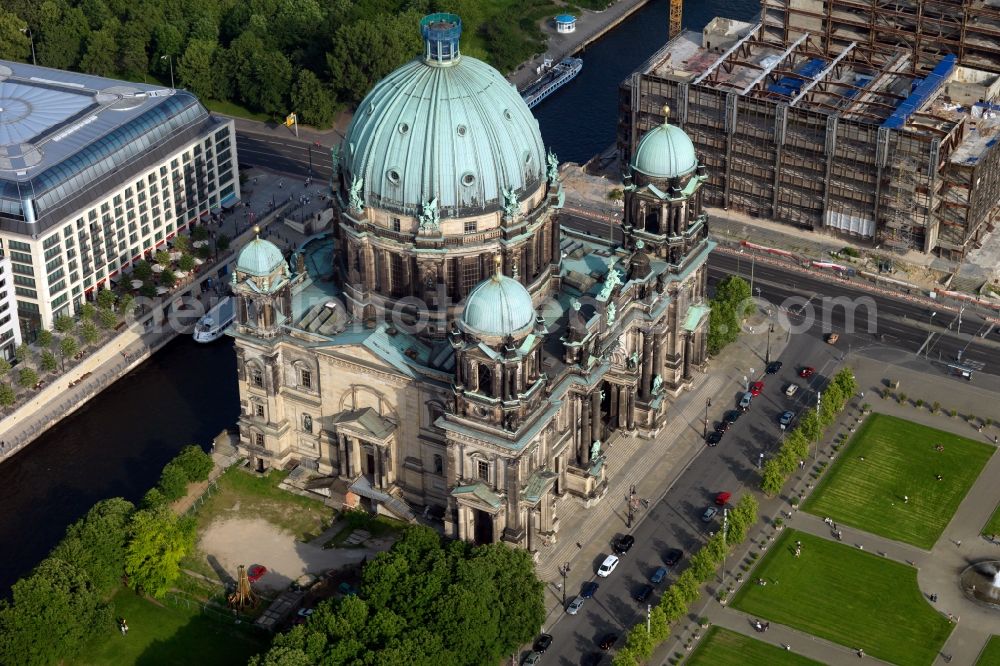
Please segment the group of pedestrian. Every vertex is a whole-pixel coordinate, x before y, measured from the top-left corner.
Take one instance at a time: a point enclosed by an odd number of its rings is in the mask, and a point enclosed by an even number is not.
[[[119,629],[123,637],[128,634],[129,628],[126,621],[124,617],[120,617],[118,620]]]

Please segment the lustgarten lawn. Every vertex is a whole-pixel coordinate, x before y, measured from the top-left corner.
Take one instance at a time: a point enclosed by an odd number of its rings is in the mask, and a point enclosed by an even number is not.
[[[750,638],[729,630],[718,627],[712,627],[692,655],[683,663],[688,666],[819,666],[820,663],[779,647]]]
[[[980,655],[975,666],[1000,666],[1000,636],[993,635],[989,640]]]
[[[903,666],[926,666],[932,663],[952,630],[952,625],[925,600],[917,585],[916,569],[903,564],[838,543],[793,530],[785,530],[772,546],[734,598],[732,605],[750,615],[790,626],[854,649],[862,648],[872,656]],[[801,556],[796,558],[794,554],[796,540],[803,542]],[[756,584],[757,578],[767,580],[766,586]]]
[[[803,506],[805,511],[879,535],[930,550],[941,535],[960,503],[995,449],[990,445],[883,414],[872,414],[866,418],[847,446],[841,449],[831,468]]]

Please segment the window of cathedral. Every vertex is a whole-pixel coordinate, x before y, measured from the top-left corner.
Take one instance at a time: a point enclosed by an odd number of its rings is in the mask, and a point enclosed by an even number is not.
[[[264,435],[260,433],[254,433],[254,442],[256,446],[263,448],[265,445],[264,439]]]
[[[487,461],[479,460],[477,463],[477,472],[478,478],[482,480],[487,482],[490,480],[489,475],[489,464]]]
[[[308,389],[312,389],[312,381],[311,379],[312,375],[311,371],[307,370],[300,370],[299,377],[299,384],[301,388]]]
[[[397,217],[392,217],[391,223],[392,231],[397,232],[401,232],[401,220]]]
[[[476,233],[478,229],[478,224],[476,220],[467,220],[464,224],[464,233],[468,234],[471,233]]]
[[[307,414],[302,414],[302,430],[309,433],[313,433],[313,421],[311,415]]]
[[[439,475],[443,475],[443,459],[441,455],[435,454],[433,458],[434,468],[434,473]]]
[[[260,418],[265,418],[265,409],[263,404],[255,404],[255,415]]]
[[[263,375],[262,371],[258,368],[252,368],[250,372],[251,380],[253,386],[259,388],[263,388]]]

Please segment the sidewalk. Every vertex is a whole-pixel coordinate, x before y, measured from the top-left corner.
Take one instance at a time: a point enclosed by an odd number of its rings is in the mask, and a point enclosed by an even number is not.
[[[971,563],[983,559],[1000,559],[1000,548],[979,536],[979,532],[1000,500],[1000,456],[995,455],[987,464],[935,546],[929,551],[841,525],[844,545],[863,546],[865,550],[916,567],[918,571],[918,585],[925,595],[938,594],[937,608],[944,616],[950,613],[961,619],[941,651],[958,664],[972,664],[996,627],[997,612],[979,606],[965,598],[958,586],[958,574]],[[673,635],[655,654],[650,663],[665,664],[669,655],[685,652],[684,644],[690,638],[705,632],[690,619],[706,615],[711,622],[753,638],[777,645],[788,643],[795,652],[825,664],[857,663],[858,659],[853,647],[833,643],[773,622],[766,636],[753,631],[749,615],[716,602],[715,596],[720,587],[717,582],[709,582],[700,601],[692,606],[688,620],[675,625]],[[927,409],[920,410],[877,397],[874,392],[887,376],[899,378],[904,386],[927,385],[935,379],[948,381],[939,375],[935,377],[920,369],[904,368],[882,358],[874,359],[854,354],[848,360],[866,397],[856,399],[827,434],[841,433],[855,419],[863,402],[871,403],[874,410],[968,437],[992,441],[992,433],[979,434],[962,418],[953,419],[942,413],[931,415]],[[784,495],[771,499],[762,498],[760,516],[766,518],[784,512],[788,526],[827,539],[833,538],[830,528],[818,517],[791,509],[786,498],[808,494],[813,486],[807,469],[794,475]],[[949,397],[955,404],[984,415],[995,409],[995,396],[981,388],[956,383]],[[768,522],[761,523],[727,561],[726,576],[732,578],[750,550],[778,532]],[[819,457],[831,460],[831,438],[821,446]],[[752,580],[753,570],[744,580]]]
[[[767,337],[764,326],[757,326],[758,334],[745,333],[713,360],[707,373],[695,379],[694,389],[683,393],[670,404],[671,424],[651,440],[626,435],[613,440],[608,461],[609,488],[607,494],[597,505],[585,510],[579,501],[560,502],[560,540],[555,544],[541,549],[536,569],[540,579],[546,582],[547,616],[542,626],[548,626],[563,613],[562,592],[555,584],[562,583],[558,568],[567,561],[571,566],[566,585],[572,590],[593,576],[589,564],[605,552],[611,535],[626,525],[624,498],[634,484],[638,494],[656,505],[704,448],[703,426],[706,398],[716,396],[727,386],[741,385],[743,376],[752,368],[756,375],[762,375],[765,367],[763,360]],[[718,420],[730,406],[724,401],[717,401],[709,410],[709,421]],[[779,356],[786,344],[783,334],[772,335],[771,352],[774,357]],[[640,510],[633,524],[633,529],[646,518],[647,512]]]

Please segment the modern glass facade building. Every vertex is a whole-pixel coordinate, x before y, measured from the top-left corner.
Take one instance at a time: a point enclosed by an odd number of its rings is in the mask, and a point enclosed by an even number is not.
[[[10,259],[21,329],[28,336],[40,327],[51,327],[55,316],[74,313],[87,298],[116,279],[133,263],[165,243],[181,229],[240,198],[233,120],[214,116],[189,92],[0,60],[0,250]]]

